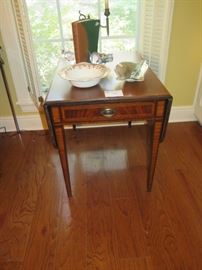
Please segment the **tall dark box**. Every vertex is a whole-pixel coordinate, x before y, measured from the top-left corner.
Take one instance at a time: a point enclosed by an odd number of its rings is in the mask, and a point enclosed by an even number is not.
[[[86,19],[88,20],[82,20],[76,21],[72,23],[72,29],[74,46],[76,63],[83,62],[89,62],[89,57],[92,52],[97,52],[98,44],[99,32],[100,24],[100,20],[90,19]]]

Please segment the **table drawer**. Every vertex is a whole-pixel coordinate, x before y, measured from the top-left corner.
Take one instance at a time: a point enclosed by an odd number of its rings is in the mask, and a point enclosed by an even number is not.
[[[126,120],[147,119],[153,117],[155,112],[155,102],[139,102],[137,103],[133,103],[111,104],[97,104],[91,105],[71,106],[67,106],[61,107],[61,111],[62,121],[68,123],[91,122],[95,122]]]

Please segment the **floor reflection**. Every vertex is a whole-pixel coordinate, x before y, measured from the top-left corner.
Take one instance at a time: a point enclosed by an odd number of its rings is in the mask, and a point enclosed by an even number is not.
[[[81,153],[77,156],[74,152],[69,154],[69,158],[74,165],[75,165],[75,161],[79,163],[83,172],[91,173],[95,173],[101,170],[109,171],[113,171],[122,170],[127,168],[128,160],[128,154],[126,149],[109,149],[105,150],[87,151]]]

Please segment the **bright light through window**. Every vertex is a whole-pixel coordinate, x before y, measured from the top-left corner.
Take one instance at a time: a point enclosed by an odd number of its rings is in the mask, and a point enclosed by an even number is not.
[[[42,89],[42,91],[46,91],[49,87],[58,59],[61,54],[62,49],[73,51],[72,31],[71,22],[78,20],[79,14],[79,10],[86,15],[90,14],[90,17],[95,19],[100,18],[102,25],[105,25],[104,6],[104,1],[96,0],[87,1],[83,0],[78,1],[72,0],[26,0],[33,39],[39,73]],[[106,34],[106,29],[101,28],[100,35],[99,47],[98,51],[108,53],[120,52],[134,50],[135,46],[135,41],[137,26],[137,4],[138,0],[109,0],[110,8],[110,35],[108,38]]]

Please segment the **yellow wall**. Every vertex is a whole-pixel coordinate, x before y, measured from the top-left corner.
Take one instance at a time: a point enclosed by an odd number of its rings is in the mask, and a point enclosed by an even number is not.
[[[201,41],[202,37],[202,0],[175,0],[172,26],[167,68],[166,79],[165,83],[174,98],[173,105],[180,106],[193,105],[194,97],[200,64],[202,61],[202,45]],[[10,111],[1,76],[0,77],[0,116],[5,116],[10,115]],[[5,68],[14,103],[17,102],[11,75],[8,66],[5,54],[3,52],[3,57],[6,62]],[[19,107],[15,105],[17,114],[19,115],[23,114]],[[0,44],[2,47],[2,40],[0,34]]]
[[[171,36],[166,77],[166,85],[169,90],[172,94],[174,98],[174,102],[173,105],[178,106],[184,106],[193,104],[197,81],[199,73],[200,65],[202,59],[201,55],[202,51],[201,36],[202,38],[201,18],[202,14],[202,0],[175,0],[174,12],[173,17]]]
[[[200,34],[200,62],[202,65],[202,0],[200,0],[200,15],[199,15],[200,17],[199,21],[200,19],[200,30],[199,28]]]

